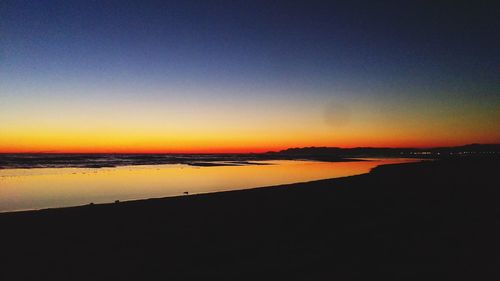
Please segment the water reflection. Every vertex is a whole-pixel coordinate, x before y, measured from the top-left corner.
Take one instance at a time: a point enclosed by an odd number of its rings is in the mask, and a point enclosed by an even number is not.
[[[91,202],[100,203],[146,198],[173,196],[181,195],[185,192],[196,193],[243,189],[247,188],[354,175],[368,172],[372,168],[381,164],[399,163],[413,161],[415,159],[371,159],[371,161],[341,162],[289,161],[262,161],[271,165],[228,166],[198,167],[183,165],[124,166],[113,168],[100,168],[96,169],[74,168],[11,169],[0,170],[0,212],[19,210],[80,205],[87,204]]]

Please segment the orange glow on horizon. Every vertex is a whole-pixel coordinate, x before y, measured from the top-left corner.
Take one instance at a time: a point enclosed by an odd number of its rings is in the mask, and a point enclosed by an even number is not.
[[[304,147],[338,147],[345,148],[370,147],[411,148],[417,148],[424,149],[426,148],[460,146],[475,143],[489,144],[492,143],[500,143],[499,141],[480,142],[474,141],[470,142],[450,141],[435,142],[434,143],[413,141],[389,142],[374,142],[370,143],[362,142],[355,142],[347,144],[333,143],[291,143],[287,145],[263,146],[232,146],[232,147],[220,145],[211,146],[173,147],[132,146],[128,147],[124,146],[118,146],[114,147],[110,146],[57,146],[43,147],[31,146],[27,147],[7,146],[0,146],[0,153],[38,153],[97,154],[121,154],[160,154],[164,153],[181,154],[209,154],[218,153],[222,154],[239,153],[261,153],[284,150],[289,148]]]
[[[439,106],[425,103],[406,109],[390,104],[377,105],[376,101],[352,104],[353,115],[348,119],[337,123],[325,117],[325,106],[321,103],[283,105],[268,103],[240,106],[222,105],[193,108],[187,107],[178,111],[167,111],[161,106],[156,104],[140,107],[125,106],[114,108],[105,104],[92,107],[84,103],[62,104],[56,108],[22,107],[0,112],[0,153],[255,153],[281,150],[293,147],[376,147],[421,148],[448,146],[458,146],[473,143],[500,143],[500,111],[495,111],[495,102],[485,109],[480,105]]]

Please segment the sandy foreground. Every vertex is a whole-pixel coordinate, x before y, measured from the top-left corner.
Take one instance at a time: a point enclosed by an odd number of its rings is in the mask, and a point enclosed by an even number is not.
[[[500,219],[499,158],[468,158],[382,166],[365,175],[248,190],[46,210],[0,214],[1,280],[203,280],[207,279],[220,280],[497,280],[500,267]]]

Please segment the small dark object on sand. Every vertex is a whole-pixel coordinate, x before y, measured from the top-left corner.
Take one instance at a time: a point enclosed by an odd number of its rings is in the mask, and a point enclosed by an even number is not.
[[[120,200],[116,200],[113,202],[118,203],[120,202]]]
[[[182,193],[185,195],[189,195],[189,192],[186,191]]]

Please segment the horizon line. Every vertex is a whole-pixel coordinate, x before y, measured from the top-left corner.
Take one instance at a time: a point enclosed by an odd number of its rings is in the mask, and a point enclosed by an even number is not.
[[[353,146],[349,147],[333,146],[312,146],[290,147],[275,149],[257,149],[253,150],[249,149],[229,149],[213,150],[185,151],[132,151],[76,151],[78,150],[58,151],[53,150],[47,151],[0,151],[0,154],[180,154],[224,154],[258,154],[274,152],[278,152],[290,149],[319,148],[328,148],[351,149],[361,148],[384,149],[420,149],[418,150],[427,149],[454,148],[475,145],[500,145],[500,143],[467,143],[462,145],[442,146],[365,146]]]

